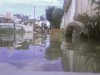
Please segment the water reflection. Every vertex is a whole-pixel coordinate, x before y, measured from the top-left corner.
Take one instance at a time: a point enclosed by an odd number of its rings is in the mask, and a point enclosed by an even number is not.
[[[50,44],[50,36],[48,35],[42,34],[44,35],[39,34],[27,33],[23,34],[16,34],[10,35],[10,37],[5,38],[5,36],[1,36],[1,40],[5,39],[4,40],[6,41],[8,39],[13,41],[12,43],[13,45],[11,46],[12,50],[13,51],[8,51],[6,47],[9,45],[4,46],[3,45],[1,49],[0,47],[0,71],[17,71],[15,70],[20,71],[62,71],[61,61],[57,60],[51,61],[46,60],[45,56],[46,48],[48,48]],[[5,35],[7,35],[6,33]]]
[[[91,41],[81,40],[79,41],[75,40],[75,37],[74,39],[66,38],[65,42],[66,41],[64,45],[66,46],[62,49],[64,50],[63,55],[61,58],[61,61],[63,69],[65,72],[94,72],[99,73],[100,71],[100,51],[99,44],[100,46],[100,41]]]
[[[51,39],[50,44],[48,48],[46,48],[45,56],[46,54],[45,58],[47,58],[47,60],[55,60],[60,59],[58,58],[62,56],[63,49],[62,51],[61,46],[62,43],[60,41],[56,41],[52,40]]]
[[[60,37],[53,35],[52,36],[44,34],[30,33],[26,33],[24,34],[1,34],[0,37],[0,71],[16,71],[14,70],[23,71],[57,71],[74,72],[93,72],[100,73],[100,42],[93,40],[95,41],[80,40],[77,38],[73,38],[67,37],[65,40],[64,37]]]
[[[28,50],[29,48],[29,43],[27,41],[23,41],[25,42],[20,43],[18,47],[14,47],[18,50],[23,49],[24,50]]]

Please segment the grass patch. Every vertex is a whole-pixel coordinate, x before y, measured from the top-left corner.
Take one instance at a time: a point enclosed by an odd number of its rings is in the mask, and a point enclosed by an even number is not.
[[[0,34],[7,33],[25,33],[25,30],[21,29],[17,30],[15,30],[12,28],[0,28]]]
[[[65,32],[64,31],[61,33],[57,33],[54,35],[61,36],[59,37],[65,36]]]

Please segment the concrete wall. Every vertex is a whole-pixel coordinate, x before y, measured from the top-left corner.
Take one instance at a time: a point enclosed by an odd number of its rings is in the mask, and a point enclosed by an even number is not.
[[[75,8],[75,0],[72,0],[72,1],[67,12],[67,9],[64,13],[64,17],[62,18],[62,22],[60,27],[62,27],[60,29],[64,28],[63,29],[65,30],[67,26],[68,23],[69,25],[69,23],[74,21]]]
[[[64,24],[65,26],[64,20],[65,16],[63,16],[62,19],[60,27],[60,30],[63,30],[64,28]]]
[[[95,4],[94,3],[91,7],[91,0],[72,0],[69,6],[68,7],[68,3],[67,0],[65,0],[63,7],[64,11],[64,17],[62,18],[62,22],[60,28],[61,29],[67,30],[66,29],[66,28],[69,23],[74,21],[74,17],[77,17],[79,13],[80,14],[86,13],[91,16],[95,14],[97,12],[95,11],[94,10],[97,5]],[[66,8],[66,6],[67,6],[67,7]]]
[[[79,12],[76,14],[80,14],[87,13],[87,14],[93,16],[91,15],[95,14],[96,11],[94,10],[97,5],[95,4],[94,3],[91,7],[91,0],[76,0],[77,2],[76,9],[79,9],[77,11]]]
[[[14,23],[0,23],[0,27],[3,28],[13,28],[14,30]]]
[[[33,32],[33,25],[31,26],[27,25],[29,26],[26,26],[22,24],[16,24],[16,30],[21,29],[25,30],[27,32]]]

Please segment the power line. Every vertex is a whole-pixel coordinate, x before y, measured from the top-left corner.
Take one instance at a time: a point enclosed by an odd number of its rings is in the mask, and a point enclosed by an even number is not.
[[[48,6],[54,1],[52,0],[49,4]]]
[[[46,6],[48,7],[53,1],[53,0]],[[39,12],[38,11],[39,14],[43,13],[44,11],[45,10],[41,11],[41,13]]]

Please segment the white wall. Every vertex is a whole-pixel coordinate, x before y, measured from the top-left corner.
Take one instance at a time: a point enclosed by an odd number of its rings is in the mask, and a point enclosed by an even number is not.
[[[37,20],[35,20],[35,24],[39,25],[39,21]]]
[[[67,21],[66,25],[70,24],[69,23],[74,21],[75,8],[75,0],[72,0],[72,2],[67,12],[67,15],[64,17],[68,18],[64,21]]]
[[[31,26],[26,26],[22,24],[16,24],[16,30],[23,28],[26,32],[33,32],[33,25]]]
[[[68,11],[64,12],[64,16],[66,17],[62,18],[62,22],[60,27],[62,27],[59,29],[63,29],[61,28],[65,29],[66,29],[66,28],[69,23],[74,21],[75,8],[75,0],[72,0],[72,1],[69,7]]]
[[[0,23],[0,27],[3,28],[13,28],[14,30],[14,23]]]
[[[60,30],[64,29],[64,23],[65,21],[64,20],[65,14],[62,18],[60,28]]]

